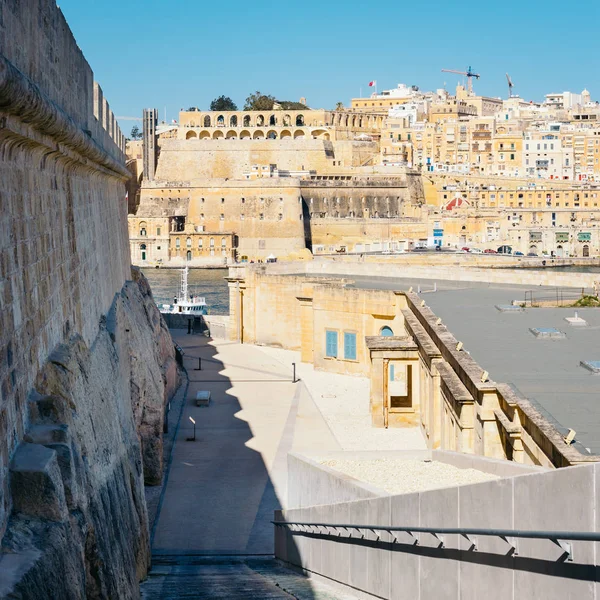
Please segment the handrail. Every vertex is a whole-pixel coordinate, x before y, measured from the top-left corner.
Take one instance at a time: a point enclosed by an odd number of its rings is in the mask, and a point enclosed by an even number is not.
[[[414,537],[414,533],[427,533],[432,535],[440,541],[440,548],[445,548],[443,535],[461,535],[471,542],[473,550],[477,550],[477,539],[473,536],[481,536],[500,537],[511,546],[513,555],[518,555],[516,539],[544,539],[549,540],[562,548],[567,555],[567,560],[572,561],[573,557],[572,545],[567,541],[600,542],[600,532],[537,530],[466,528],[387,526],[368,524],[357,524],[278,521],[270,521],[277,527],[289,527],[293,526],[312,527],[352,530],[368,530],[373,532],[382,531],[390,533],[395,532],[406,532]],[[419,542],[415,537],[415,545]]]

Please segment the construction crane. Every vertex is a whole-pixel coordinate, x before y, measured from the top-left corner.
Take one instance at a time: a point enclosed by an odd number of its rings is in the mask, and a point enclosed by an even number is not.
[[[480,79],[480,75],[473,72],[471,67],[469,66],[466,72],[456,70],[442,69],[442,72],[445,72],[459,74],[468,77],[468,91],[469,95],[473,95],[472,78]]]
[[[513,97],[513,89],[514,85],[508,73],[506,73],[506,76],[508,84],[508,97],[511,98]]]

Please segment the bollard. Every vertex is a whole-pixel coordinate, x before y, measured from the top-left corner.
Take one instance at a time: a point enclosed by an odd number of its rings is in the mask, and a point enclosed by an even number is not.
[[[191,319],[188,319],[188,329],[187,334],[191,334],[191,327],[192,323]]]
[[[186,441],[195,441],[196,439],[196,426],[195,428],[196,423],[194,419],[191,417],[189,417],[189,420],[192,422],[193,426],[193,436],[191,437],[186,438]]]
[[[292,363],[293,369],[293,378],[292,383],[296,383],[297,382],[296,375],[296,363],[294,362]]]
[[[198,371],[202,370],[201,365],[201,357],[198,357],[198,367],[195,369],[193,370],[198,370]]]

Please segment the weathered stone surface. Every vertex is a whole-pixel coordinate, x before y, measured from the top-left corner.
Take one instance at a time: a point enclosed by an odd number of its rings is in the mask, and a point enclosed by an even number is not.
[[[26,516],[35,517],[52,521],[63,521],[67,515],[63,484],[58,464],[56,452],[44,446],[35,444],[23,443],[19,447],[14,455],[11,463],[10,474],[11,490],[13,502],[13,510]]]
[[[31,0],[27,2],[0,1],[0,598],[57,599],[139,598],[139,580],[145,576],[149,562],[149,536],[143,481],[160,482],[162,467],[162,423],[165,403],[179,383],[170,336],[152,299],[148,284],[139,273],[131,274],[126,222],[124,140],[106,100],[54,0]]]

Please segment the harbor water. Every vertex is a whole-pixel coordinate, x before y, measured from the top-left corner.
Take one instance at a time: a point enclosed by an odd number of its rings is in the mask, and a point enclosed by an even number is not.
[[[205,298],[209,314],[216,315],[229,315],[229,292],[227,283],[224,278],[228,275],[227,269],[189,269],[188,284],[189,292]],[[148,268],[142,270],[150,284],[155,302],[159,304],[171,304],[175,296],[177,296],[180,285],[181,269],[162,269]]]

